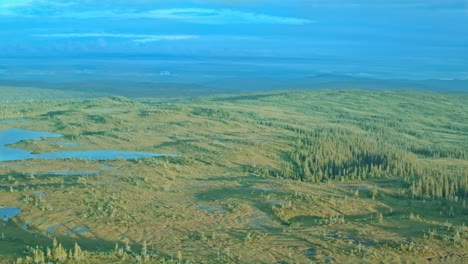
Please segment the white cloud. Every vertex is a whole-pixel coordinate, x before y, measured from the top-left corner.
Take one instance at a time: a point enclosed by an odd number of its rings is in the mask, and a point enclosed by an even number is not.
[[[197,35],[158,35],[136,34],[125,34],[103,33],[62,33],[60,34],[44,34],[34,35],[35,37],[52,38],[121,38],[132,39],[132,41],[140,43],[163,41],[188,40],[201,37]]]
[[[13,9],[22,7],[30,5],[33,1],[34,0],[0,0],[0,16],[3,15],[9,16],[10,15],[15,15],[15,13],[13,10]]]
[[[160,71],[159,76],[172,76],[173,74],[169,71]]]
[[[155,42],[165,40],[187,40],[199,38],[199,36],[193,35],[158,35],[154,36],[146,37],[143,38],[135,39],[134,42],[142,43]]]
[[[166,9],[152,10],[144,13],[136,14],[145,17],[163,19],[168,19],[183,20],[191,22],[206,23],[258,23],[281,24],[304,24],[313,22],[309,20],[291,17],[285,17],[249,12],[227,9],[214,9],[192,8],[183,8],[179,9]]]
[[[0,14],[20,16],[51,16],[59,18],[90,19],[88,18],[114,18],[118,19],[139,18],[162,19],[183,21],[187,22],[205,24],[282,24],[299,25],[313,22],[312,20],[286,16],[281,16],[223,8],[179,8],[135,10],[129,9],[100,9],[95,5],[89,5],[87,1],[30,0],[0,0]],[[136,3],[135,7],[140,6]]]
[[[292,17],[287,17],[264,14],[260,13],[248,12],[230,9],[188,8],[175,8],[171,9],[158,9],[146,11],[111,10],[74,12],[70,13],[65,12],[58,17],[81,18],[141,18],[162,19],[183,21],[187,22],[205,24],[243,24],[247,23],[252,24],[284,24],[299,25],[313,22],[312,20]]]
[[[33,1],[35,0],[1,0],[0,3],[0,10],[3,11],[6,9],[15,8],[25,6],[27,6],[35,2]]]
[[[75,2],[70,2],[50,0],[0,0],[0,14],[19,15],[26,10],[33,10],[36,8],[46,7],[47,8],[62,8],[72,6],[76,4]]]
[[[34,70],[30,71],[23,72],[25,73],[23,74],[30,75],[54,75],[57,73],[53,71]]]

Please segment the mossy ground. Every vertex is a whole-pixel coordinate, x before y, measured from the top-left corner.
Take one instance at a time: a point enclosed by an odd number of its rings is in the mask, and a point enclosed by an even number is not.
[[[128,243],[136,254],[140,254],[143,243],[147,243],[148,251],[169,259],[206,263],[299,263],[320,262],[353,263],[450,261],[460,263],[466,261],[468,231],[465,226],[468,214],[466,200],[417,199],[402,195],[403,178],[393,175],[370,180],[314,183],[279,178],[247,172],[246,167],[281,168],[295,142],[295,132],[283,126],[310,131],[319,127],[340,128],[359,133],[366,133],[380,127],[387,128],[389,140],[409,142],[425,149],[442,149],[468,151],[467,94],[393,91],[372,92],[344,90],[319,90],[216,96],[191,100],[167,101],[148,98],[133,101],[118,97],[83,101],[67,100],[50,100],[25,103],[1,103],[0,108],[2,120],[24,117],[30,121],[14,124],[0,124],[0,130],[13,127],[64,134],[64,138],[20,142],[14,146],[40,152],[64,150],[109,149],[180,154],[174,158],[151,158],[135,160],[93,161],[67,160],[44,161],[38,160],[3,162],[0,166],[0,206],[20,207],[23,212],[2,227],[4,239],[0,241],[0,255],[6,264],[24,255],[25,246],[50,246],[54,235],[67,248],[72,248],[75,241],[88,253],[87,262],[137,262],[137,257],[128,255],[126,260],[112,254],[116,242],[121,246]],[[457,168],[466,172],[468,168],[467,158],[417,156],[427,166]],[[58,171],[97,171],[97,175],[70,176],[44,175],[39,172]],[[69,146],[61,141],[80,143],[76,146]]]

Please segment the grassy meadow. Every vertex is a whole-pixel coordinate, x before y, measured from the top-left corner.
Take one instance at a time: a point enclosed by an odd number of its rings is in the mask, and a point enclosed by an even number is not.
[[[7,100],[0,100],[0,121],[23,118],[28,121],[17,123],[0,123],[0,131],[13,128],[60,133],[65,137],[22,141],[12,146],[38,153],[71,150],[114,149],[180,155],[171,157],[103,161],[67,160],[35,160],[0,162],[0,207],[18,207],[23,211],[0,227],[0,263],[166,263],[466,263],[468,259],[468,121],[468,95],[464,93],[341,90],[285,91],[220,95],[188,99],[136,98],[112,97],[74,100],[66,96],[49,94],[32,101],[15,100],[13,87]],[[81,175],[59,175],[63,171],[82,172]]]

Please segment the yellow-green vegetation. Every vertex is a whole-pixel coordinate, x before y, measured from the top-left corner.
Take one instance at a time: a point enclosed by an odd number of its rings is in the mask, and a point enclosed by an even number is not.
[[[66,150],[116,149],[122,150],[180,154],[176,157],[105,161],[61,160],[31,160],[0,163],[0,207],[18,207],[23,211],[1,227],[0,255],[4,263],[48,263],[135,263],[385,263],[466,262],[468,257],[467,199],[468,177],[468,94],[397,91],[317,90],[215,96],[189,100],[164,100],[152,98],[133,100],[120,97],[86,100],[46,100],[27,103],[0,103],[0,119],[27,118],[26,122],[0,124],[0,129],[19,128],[63,134],[65,138],[49,138],[23,141],[13,146],[38,153]],[[97,172],[80,175],[59,175],[56,171]]]

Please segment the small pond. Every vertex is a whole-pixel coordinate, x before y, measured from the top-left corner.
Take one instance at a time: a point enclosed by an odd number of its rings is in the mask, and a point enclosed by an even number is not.
[[[0,120],[0,124],[13,124],[20,123],[28,121],[29,120],[24,118],[20,118],[18,119],[14,119],[4,120]]]
[[[77,235],[82,235],[90,232],[88,228],[77,225],[75,225],[75,226],[66,232],[66,236]]]
[[[200,205],[196,207],[196,208],[200,210],[205,211],[211,214],[212,213],[218,212],[222,214],[224,217],[226,214],[226,210],[223,208],[214,206],[206,205]]]
[[[40,172],[34,174],[36,175],[40,175],[55,176],[84,176],[97,175],[101,172],[99,171],[48,171],[44,172]]]
[[[21,213],[21,209],[20,209],[16,207],[0,207],[0,219],[1,219],[5,222],[6,222],[10,219],[14,217],[20,213]]]

